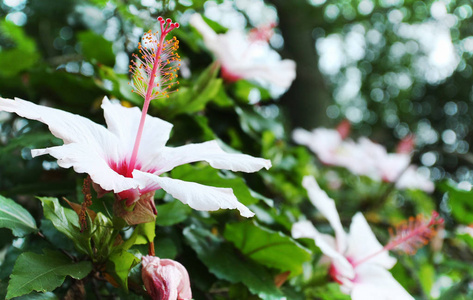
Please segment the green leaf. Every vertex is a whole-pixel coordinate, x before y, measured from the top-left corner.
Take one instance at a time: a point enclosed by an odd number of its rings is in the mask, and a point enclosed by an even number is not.
[[[187,181],[199,183],[205,185],[217,187],[228,187],[232,188],[234,193],[239,201],[245,205],[253,204],[258,202],[257,198],[253,197],[247,185],[242,178],[236,177],[233,173],[227,172],[223,176],[223,172],[213,168],[205,164],[197,165],[195,166],[187,164],[174,168],[171,172],[171,177]]]
[[[99,88],[93,78],[80,74],[67,73],[63,71],[53,71],[49,69],[34,69],[30,74],[29,80],[31,84],[39,94],[47,93],[53,99],[60,99],[61,102],[71,104],[76,107],[75,113],[83,115],[88,112],[88,104],[92,105],[93,102],[98,99],[102,99],[104,95],[104,91]],[[85,111],[76,110],[81,108]]]
[[[468,191],[462,190],[457,188],[454,183],[450,182],[444,182],[438,185],[442,190],[448,193],[448,197],[453,216],[461,223],[468,225],[472,223],[473,217],[473,191]]]
[[[126,250],[130,249],[133,245],[136,245],[147,244],[153,241],[156,235],[155,230],[155,222],[149,222],[147,223],[138,224],[129,239],[123,244],[121,245],[120,250],[122,249]]]
[[[30,68],[39,60],[40,56],[36,48],[34,40],[26,35],[23,28],[14,24],[9,21],[0,21],[0,38],[5,37],[13,42],[16,46],[15,48],[7,49],[3,49],[0,52],[0,65],[2,66],[0,69],[0,75],[8,77],[14,76],[21,72]]]
[[[73,241],[76,248],[83,253],[93,257],[90,242],[91,237],[90,232],[90,227],[88,230],[81,233],[77,214],[71,209],[65,208],[60,205],[57,198],[39,197],[37,198],[42,202],[44,214],[44,217],[52,222],[55,228]]]
[[[241,79],[240,79],[233,85],[233,89],[235,94],[238,99],[245,103],[249,103],[250,98],[249,100],[250,93],[257,93],[259,100],[260,101],[269,99],[271,96],[268,91],[268,90],[264,88],[254,84],[251,82]]]
[[[38,228],[34,219],[28,211],[14,201],[10,199],[4,197],[0,195],[0,228],[7,228],[11,229],[14,235],[18,237],[22,237],[33,232],[37,232]]]
[[[59,145],[63,143],[59,139],[55,137],[49,132],[29,132],[10,140],[7,145],[0,147],[0,157],[5,156],[10,157],[12,151],[19,148],[24,147],[32,147],[36,148],[50,146],[52,145],[50,144]]]
[[[282,271],[291,271],[291,276],[297,275],[302,273],[302,267],[303,263],[311,260],[311,255],[310,251],[304,248],[291,238],[282,234],[282,233],[269,230],[260,226],[254,222],[247,221],[245,222],[227,224],[225,229],[224,236],[227,240],[231,241],[244,255],[262,264],[272,268],[276,268]]]
[[[151,103],[155,106],[158,107],[161,112],[168,116],[174,116],[180,114],[197,112],[203,110],[208,102],[214,99],[216,99],[222,87],[223,79],[216,78],[219,68],[219,64],[215,62],[205,69],[192,87],[182,87],[176,92],[172,94],[169,99],[165,98],[157,99]],[[221,100],[221,96],[217,98]]]
[[[121,251],[112,254],[109,258],[107,265],[107,272],[110,273],[125,290],[128,290],[128,275],[133,267],[139,263],[139,259],[134,255],[126,251]]]
[[[7,295],[7,299],[27,294],[33,291],[44,292],[53,290],[59,286],[64,282],[66,276],[70,276],[76,279],[83,279],[92,269],[92,264],[87,261],[77,263],[73,263],[67,256],[59,252],[45,249],[43,254],[36,254],[31,252],[27,252],[20,255],[14,267],[13,272],[10,278]]]
[[[340,285],[337,283],[329,283],[322,286],[310,287],[305,291],[306,295],[308,299],[334,300],[349,300],[352,298],[348,295],[343,293],[340,289]]]
[[[462,233],[464,234],[457,234],[458,238],[462,240],[473,250],[473,238],[470,234],[466,233]]]
[[[114,245],[116,241],[117,236],[119,235],[120,231],[114,228],[112,221],[103,214],[99,212],[96,216],[93,222],[93,232],[91,237],[94,243],[94,262],[103,262],[107,260],[110,255],[116,248]]]
[[[280,299],[284,297],[283,293],[273,284],[274,279],[268,271],[253,262],[245,260],[238,256],[233,247],[229,244],[223,242],[208,231],[194,226],[184,228],[183,233],[187,241],[194,250],[201,261],[208,267],[209,271],[219,278],[226,280],[232,283],[237,283],[241,282],[247,286],[251,292],[257,295],[263,299]]]
[[[276,139],[283,139],[285,134],[284,126],[282,122],[276,118],[269,118],[261,114],[261,112],[256,110],[258,108],[254,107],[244,108],[236,107],[236,111],[240,119],[240,124],[243,131],[257,139],[260,139],[260,134],[265,131],[269,131],[273,133]]]
[[[427,294],[431,291],[432,287],[435,282],[435,270],[433,266],[429,263],[425,263],[423,264],[422,264],[419,270],[418,274],[421,285],[425,293]]]
[[[95,33],[91,31],[85,31],[78,34],[78,39],[81,44],[82,48],[82,54],[90,61],[96,62],[110,66],[113,66],[115,63],[115,56],[113,52],[112,46],[112,42],[108,41],[102,36]]]
[[[147,223],[143,223],[138,225],[135,230],[138,234],[135,244],[147,244],[153,242],[156,235],[156,226],[155,222],[149,222]]]
[[[157,238],[155,244],[155,250],[156,256],[160,257],[161,258],[165,258],[174,259],[176,256],[178,252],[177,246],[171,238]]]
[[[111,95],[116,97],[121,100],[126,100],[136,105],[143,105],[143,99],[137,94],[133,92],[129,84],[129,79],[128,75],[122,74],[118,74],[110,67],[104,65],[100,65],[98,69],[98,73],[102,81],[97,80],[96,82],[98,86]],[[112,89],[106,88],[104,84],[105,80],[112,83]]]
[[[173,201],[168,203],[161,205],[156,206],[158,213],[156,220],[156,224],[160,226],[171,226],[179,223],[187,219],[188,215],[191,213],[192,209],[188,206],[179,201]]]

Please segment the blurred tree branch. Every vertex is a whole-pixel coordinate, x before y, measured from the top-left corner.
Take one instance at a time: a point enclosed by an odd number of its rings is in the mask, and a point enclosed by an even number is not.
[[[303,0],[284,1],[286,0],[269,0],[278,10],[280,26],[285,43],[285,47],[286,56],[294,60],[297,65],[297,76],[288,92],[282,96],[281,103],[287,111],[292,122],[293,127],[301,126],[307,128],[311,128],[328,124],[328,118],[325,113],[327,107],[331,102],[331,94],[318,67],[318,55],[315,48],[315,40],[312,33],[315,28],[323,23],[323,10],[312,6]]]

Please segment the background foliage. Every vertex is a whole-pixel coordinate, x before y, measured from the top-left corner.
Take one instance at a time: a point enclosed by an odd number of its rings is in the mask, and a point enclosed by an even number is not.
[[[311,240],[294,241],[290,236],[290,227],[300,217],[314,220],[318,228],[330,228],[309,203],[301,182],[304,175],[313,175],[337,202],[343,224],[347,226],[356,211],[362,211],[382,244],[388,240],[387,228],[411,215],[438,210],[446,220],[445,230],[431,246],[423,248],[414,256],[398,255],[398,263],[392,271],[395,278],[417,299],[469,299],[473,297],[473,237],[457,233],[457,226],[473,224],[472,193],[459,189],[452,180],[472,183],[470,144],[473,63],[472,6],[469,1],[335,0],[208,1],[98,0],[4,0],[0,5],[0,61],[0,96],[8,98],[18,97],[80,114],[102,124],[103,118],[99,105],[104,95],[139,106],[142,100],[129,89],[128,62],[143,32],[155,26],[157,16],[171,17],[183,26],[174,32],[180,40],[180,53],[188,67],[183,72],[179,92],[169,99],[153,101],[150,113],[174,124],[170,145],[218,139],[242,153],[271,159],[274,168],[254,174],[234,174],[216,170],[203,163],[173,169],[172,177],[216,186],[231,187],[240,201],[257,213],[253,220],[243,220],[233,211],[206,213],[194,211],[163,193],[157,192],[156,253],[159,257],[177,259],[189,270],[195,299],[347,299],[327,275],[327,268],[316,264],[322,254]],[[147,297],[140,288],[139,253],[147,254],[147,230],[140,228],[123,232],[108,231],[94,236],[103,238],[99,244],[110,245],[109,235],[133,236],[137,242],[119,254],[100,252],[92,254],[89,248],[91,232],[78,235],[78,218],[61,197],[79,203],[84,199],[81,190],[83,177],[70,170],[60,169],[51,157],[31,158],[30,149],[61,144],[44,125],[0,112],[0,179],[1,211],[14,210],[17,219],[0,222],[0,273],[0,296],[19,297],[25,277],[11,276],[14,265],[19,275],[33,263],[35,274],[45,272],[53,265],[60,271],[47,277],[47,285],[27,287],[26,291],[49,291],[41,294],[34,293],[21,299],[54,299],[87,294],[87,300],[113,296],[129,299],[141,299]],[[342,169],[324,167],[307,149],[293,144],[289,136],[294,127],[332,127],[345,117],[353,123],[353,136],[367,136],[391,149],[410,132],[417,135],[417,151],[414,159],[438,185],[433,195],[419,191],[397,191],[388,185],[353,175]],[[219,76],[219,69],[205,49],[198,33],[186,24],[193,11],[204,12],[217,31],[224,32],[226,27],[249,28],[277,20],[279,24],[271,43],[284,57],[296,60],[298,77],[288,92],[279,99],[272,99],[267,91],[249,82],[225,83]],[[105,228],[110,220],[106,209],[114,199],[95,204],[99,213],[89,228],[98,230]],[[100,279],[97,274],[104,271],[115,274],[114,282],[124,288],[118,289]],[[279,289],[275,280],[288,271],[290,275]],[[341,183],[338,189],[331,188],[334,178]],[[50,263],[44,268],[39,262],[46,260]],[[6,285],[14,286],[7,295]]]

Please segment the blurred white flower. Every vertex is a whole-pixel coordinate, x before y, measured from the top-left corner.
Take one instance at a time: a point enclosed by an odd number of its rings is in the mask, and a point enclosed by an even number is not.
[[[322,163],[329,165],[343,167],[356,175],[368,176],[374,180],[396,183],[396,187],[400,189],[420,189],[427,192],[432,192],[434,189],[434,184],[424,175],[418,172],[415,166],[410,166],[412,145],[403,145],[398,148],[402,150],[398,153],[388,153],[385,147],[372,141],[365,137],[360,137],[356,143],[352,139],[346,138],[346,134],[342,135],[339,128],[335,129],[317,128],[310,132],[304,129],[298,128],[293,131],[293,138],[296,143],[307,146],[310,150],[316,154]],[[411,136],[408,141],[403,141],[400,143],[413,143]]]
[[[216,59],[221,63],[222,77],[228,81],[235,81],[239,79],[253,80],[265,87],[274,85],[285,90],[289,88],[296,76],[295,67],[295,62],[287,59],[281,60],[279,54],[270,47],[268,43],[268,36],[270,33],[271,27],[260,30],[253,31],[248,34],[242,31],[234,29],[230,29],[224,34],[216,34],[212,28],[207,24],[199,14],[193,14],[190,19],[190,24],[199,31],[208,50],[212,52]]]
[[[318,185],[314,178],[306,175],[303,180],[303,185],[307,190],[311,203],[327,218],[335,233],[335,238],[329,235],[321,233],[314,227],[310,221],[301,221],[294,224],[292,228],[292,237],[297,238],[312,238],[320,249],[329,259],[331,263],[329,274],[334,280],[339,283],[343,292],[351,295],[353,300],[365,300],[369,299],[386,300],[413,300],[414,298],[406,292],[404,288],[395,280],[389,271],[396,263],[396,259],[390,256],[387,250],[379,243],[362,214],[358,213],[353,217],[349,233],[344,231],[334,202]]]
[[[410,162],[410,155],[402,153],[388,153],[385,148],[381,145],[373,142],[367,138],[361,137],[358,141],[358,146],[361,152],[366,156],[367,164],[372,166],[371,174],[361,174],[363,175],[367,175],[377,180],[382,180],[388,182],[395,182],[406,168],[407,168]]]
[[[415,166],[411,165],[404,171],[400,177],[396,182],[396,187],[400,189],[417,189],[425,191],[430,193],[434,191],[435,187],[434,183],[427,178],[426,176],[419,172]]]
[[[469,226],[466,226],[462,225],[457,227],[457,233],[460,234],[467,234],[473,237],[473,224]]]

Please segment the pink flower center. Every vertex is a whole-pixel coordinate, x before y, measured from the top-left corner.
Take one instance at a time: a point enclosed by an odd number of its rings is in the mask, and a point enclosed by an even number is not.
[[[329,270],[329,274],[332,279],[336,282],[341,285],[345,284],[344,283],[341,279],[349,280],[349,281],[353,282],[357,282],[358,278],[358,276],[355,271],[355,277],[353,278],[349,278],[345,273],[340,270],[332,263],[330,266]],[[353,259],[347,257],[348,262],[352,265],[354,269],[357,266],[353,263]]]
[[[128,174],[129,166],[128,162],[124,160],[122,161],[117,163],[115,162],[109,162],[109,164],[110,168],[119,174],[124,176],[127,177],[132,178],[131,174]],[[135,163],[135,165],[133,168],[133,170],[141,170],[141,165],[137,163]]]
[[[243,78],[242,76],[235,74],[230,71],[222,65],[221,70],[221,75],[223,79],[227,82],[232,83],[237,81]]]

